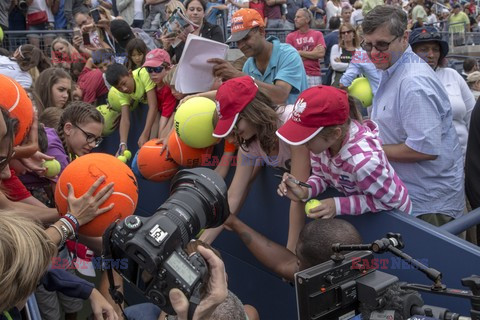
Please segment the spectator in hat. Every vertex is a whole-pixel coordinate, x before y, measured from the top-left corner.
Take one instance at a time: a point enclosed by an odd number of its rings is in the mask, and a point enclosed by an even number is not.
[[[449,27],[449,32],[455,34],[459,34],[463,35],[466,31],[470,30],[470,20],[468,16],[461,10],[461,5],[457,2],[453,7],[453,9],[448,19]]]
[[[453,124],[459,137],[459,141],[463,151],[463,156],[465,156],[471,114],[475,103],[474,97],[465,81],[457,71],[451,68],[443,67],[442,63],[449,50],[448,42],[444,40],[438,31],[433,27],[426,27],[413,30],[408,38],[413,51],[423,59],[430,65],[445,88],[451,105],[453,117]]]
[[[288,144],[295,146],[304,145],[310,152],[312,172],[307,181],[309,188],[294,183],[290,179],[297,180],[296,176],[285,172],[277,191],[280,196],[287,196],[290,200],[304,202],[316,197],[330,187],[337,189],[345,196],[324,199],[319,206],[311,209],[307,215],[312,218],[328,219],[340,215],[359,215],[363,213],[397,209],[407,214],[411,212],[412,206],[405,186],[395,173],[384,152],[378,134],[378,126],[369,119],[362,124],[356,107],[345,91],[329,86],[317,86],[306,90],[299,95],[290,119],[275,132],[279,138]]]
[[[118,48],[117,53],[120,52],[124,53],[127,45],[129,41],[135,38],[139,38],[143,40],[147,46],[150,51],[156,48],[156,46],[153,40],[146,32],[141,29],[137,28],[131,28],[125,20],[120,19],[116,19],[110,22],[110,29],[113,36],[116,42],[120,48]]]
[[[272,36],[265,38],[266,34],[264,22],[259,13],[253,9],[240,9],[233,16],[232,33],[226,42],[236,42],[238,47],[248,59],[243,67],[243,72],[238,71],[227,61],[220,59],[210,59],[207,61],[214,64],[213,68],[215,76],[226,80],[247,75],[252,76],[259,87],[264,89],[274,104],[294,103],[299,93],[307,88],[307,82],[305,70],[299,53],[291,46],[280,42],[278,38]]]

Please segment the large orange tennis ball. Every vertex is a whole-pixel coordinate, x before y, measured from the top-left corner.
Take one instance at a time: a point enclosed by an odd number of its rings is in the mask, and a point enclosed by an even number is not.
[[[160,154],[163,144],[156,144],[157,139],[152,139],[143,145],[138,152],[137,163],[138,168],[142,176],[147,179],[158,182],[164,181],[170,179],[178,170],[178,165],[172,158],[168,157],[166,150],[161,156]]]
[[[114,192],[101,207],[102,208],[114,203],[114,207],[107,212],[100,215],[80,228],[79,232],[84,235],[97,237],[102,235],[107,227],[113,222],[118,219],[122,219],[134,213],[138,199],[138,191],[137,182],[135,176],[130,168],[112,155],[101,153],[92,153],[77,158],[66,167],[58,179],[55,192],[55,199],[58,210],[61,214],[67,213],[67,199],[68,193],[67,182],[73,186],[76,198],[83,195],[99,177],[105,176],[105,180],[98,189],[96,193],[104,186],[114,181]]]
[[[202,165],[202,161],[206,155],[209,160],[213,147],[201,148],[193,148],[184,143],[178,136],[174,130],[169,136],[168,143],[168,150],[172,159],[178,164],[185,167],[196,167]]]
[[[14,141],[14,147],[20,144],[29,132],[31,126],[34,118],[34,111],[32,103],[26,92],[20,84],[11,78],[4,75],[0,75],[0,86],[1,90],[0,99],[0,106],[8,110],[13,118],[17,118],[19,121],[19,125]]]

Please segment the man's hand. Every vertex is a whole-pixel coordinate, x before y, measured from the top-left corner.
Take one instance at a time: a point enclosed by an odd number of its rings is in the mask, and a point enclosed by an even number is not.
[[[246,75],[233,67],[231,63],[225,60],[217,58],[212,58],[214,59],[208,59],[207,61],[208,63],[212,63],[214,64],[213,71],[214,76],[222,78],[224,80],[228,80],[234,78],[240,77]]]
[[[118,320],[119,318],[114,309],[111,305],[103,296],[98,290],[94,288],[89,298],[93,314],[96,320]]]
[[[67,203],[68,201],[68,211],[77,218],[80,225],[83,225],[89,222],[99,215],[108,211],[114,207],[114,203],[112,203],[107,207],[100,209],[99,207],[112,195],[114,183],[112,182],[101,189],[98,193],[94,194],[102,183],[106,180],[104,175],[96,180],[96,182],[91,186],[87,192],[78,198],[75,195],[73,186],[69,183],[67,184],[68,192]]]
[[[310,209],[310,214],[308,214],[308,217],[313,218],[317,218],[328,219],[332,218],[336,216],[336,207],[335,202],[333,198],[329,198],[327,199],[321,200],[321,204],[318,206],[314,208]]]
[[[207,286],[207,292],[197,307],[193,316],[193,320],[205,320],[210,319],[211,314],[215,311],[216,307],[226,299],[228,293],[225,269],[223,261],[219,257],[214,254],[212,250],[199,246],[197,250],[204,258],[208,264],[210,276]],[[189,304],[189,302],[183,292],[176,288],[169,291],[169,297],[173,308],[177,314],[177,320],[187,320]]]

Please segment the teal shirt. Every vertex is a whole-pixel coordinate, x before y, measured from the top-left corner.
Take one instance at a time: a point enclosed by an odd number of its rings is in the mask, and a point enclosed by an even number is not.
[[[308,88],[306,75],[302,60],[297,50],[288,44],[282,43],[281,44],[278,38],[271,36],[266,39],[273,44],[273,48],[269,63],[263,75],[257,68],[253,57],[248,58],[243,68],[243,72],[257,80],[270,84],[274,84],[276,80],[281,80],[289,83],[292,87],[287,100],[287,104],[294,104],[300,92]]]

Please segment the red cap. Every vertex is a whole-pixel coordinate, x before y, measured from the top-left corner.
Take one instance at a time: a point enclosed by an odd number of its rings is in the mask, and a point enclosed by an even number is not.
[[[227,39],[227,43],[231,42],[235,42],[240,40],[244,38],[249,32],[252,28],[259,27],[264,27],[265,25],[264,21],[256,9],[243,8],[238,10],[232,15],[231,32],[231,36]]]
[[[228,135],[233,128],[238,118],[239,114],[255,97],[258,91],[258,87],[250,76],[242,76],[244,77],[234,78],[223,83],[218,89],[216,95],[216,106],[219,119],[213,132],[213,137],[222,138]]]
[[[164,50],[162,49],[154,49],[147,53],[143,67],[157,67],[161,66],[165,61],[169,64],[171,63],[169,54]]]
[[[295,104],[291,117],[276,133],[279,138],[291,145],[300,145],[309,141],[326,126],[339,125],[345,123],[349,116],[349,107],[348,96],[345,91],[329,86],[320,85],[307,89],[300,94]]]

